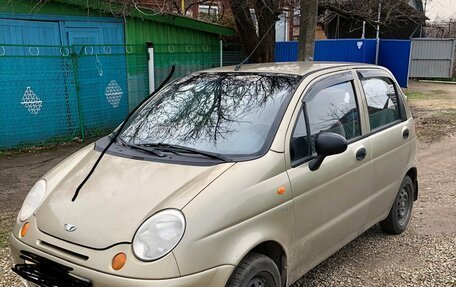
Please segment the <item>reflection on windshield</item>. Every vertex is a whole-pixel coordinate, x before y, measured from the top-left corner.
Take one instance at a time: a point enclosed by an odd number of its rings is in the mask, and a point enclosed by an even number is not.
[[[232,73],[201,73],[181,78],[167,86],[130,120],[120,137],[125,142],[139,145],[161,143],[178,145],[221,154],[244,155],[250,155],[260,152],[267,142],[268,135],[282,105],[287,104],[300,80],[300,76],[285,75]]]

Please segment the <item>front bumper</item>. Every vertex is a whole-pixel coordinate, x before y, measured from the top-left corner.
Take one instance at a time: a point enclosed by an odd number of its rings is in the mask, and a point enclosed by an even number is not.
[[[35,254],[72,269],[71,274],[77,277],[89,279],[93,287],[123,287],[127,286],[132,287],[140,286],[145,287],[224,287],[235,266],[227,265],[219,266],[214,268],[190,275],[176,278],[155,280],[139,279],[113,275],[93,270],[89,268],[66,261],[25,244],[12,234],[10,236],[10,246],[13,258],[16,264],[23,264],[24,260],[20,258],[21,251],[24,251]]]

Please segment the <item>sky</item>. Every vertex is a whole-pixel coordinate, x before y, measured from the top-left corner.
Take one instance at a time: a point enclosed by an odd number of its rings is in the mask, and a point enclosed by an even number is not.
[[[452,18],[455,22],[456,18],[456,0],[428,0],[426,12],[426,16],[432,21],[447,21]],[[423,0],[424,4],[425,0]]]

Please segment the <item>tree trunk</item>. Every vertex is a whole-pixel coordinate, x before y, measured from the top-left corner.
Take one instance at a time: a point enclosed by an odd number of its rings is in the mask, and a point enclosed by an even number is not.
[[[255,62],[274,62],[275,58],[275,24],[278,19],[278,1],[274,0],[257,0],[255,3],[255,13],[257,16],[259,35],[260,41],[264,36],[264,38],[260,44],[258,50],[262,52],[255,55]]]
[[[298,60],[301,61],[309,60],[313,60],[314,53],[315,39],[315,33],[317,24],[318,4],[318,0],[300,0],[300,13],[299,42],[299,47]]]
[[[232,11],[241,41],[246,51],[247,55],[253,53],[249,61],[258,63],[274,61],[275,39],[275,23],[277,19],[278,4],[278,0],[231,0],[231,7]],[[258,36],[256,31],[255,26],[250,13],[250,8],[254,8],[258,24]],[[255,51],[255,48],[264,35],[264,38]]]

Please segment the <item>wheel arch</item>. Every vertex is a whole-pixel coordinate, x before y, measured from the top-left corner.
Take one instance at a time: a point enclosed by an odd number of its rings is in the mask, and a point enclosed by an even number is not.
[[[278,267],[281,277],[282,286],[286,286],[287,280],[287,273],[288,269],[287,258],[288,258],[284,247],[278,242],[273,240],[268,240],[270,241],[265,241],[257,245],[248,252],[245,256],[253,252],[262,254],[272,259]]]

